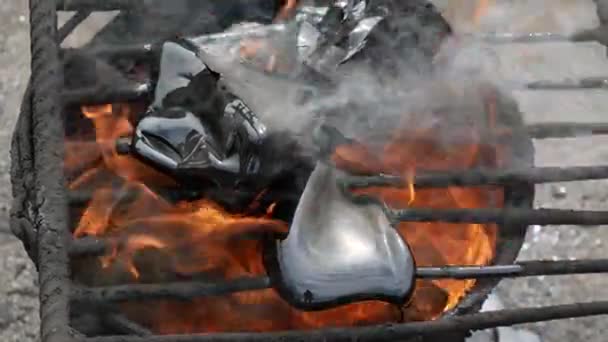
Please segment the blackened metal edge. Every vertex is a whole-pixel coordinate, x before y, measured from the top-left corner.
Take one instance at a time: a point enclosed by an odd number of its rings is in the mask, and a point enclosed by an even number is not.
[[[72,340],[69,324],[69,294],[70,290],[69,263],[67,250],[68,234],[67,205],[66,189],[63,178],[63,143],[64,133],[59,89],[63,83],[62,69],[59,58],[59,48],[57,42],[57,16],[55,1],[41,0],[30,0],[31,50],[31,78],[32,94],[31,98],[32,146],[34,177],[33,183],[35,191],[33,207],[34,223],[38,228],[37,251],[40,291],[41,338],[43,342],[68,342]]]

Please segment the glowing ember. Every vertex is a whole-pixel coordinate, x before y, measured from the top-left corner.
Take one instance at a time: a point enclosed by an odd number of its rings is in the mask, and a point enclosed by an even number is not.
[[[70,185],[71,189],[94,189],[93,197],[84,210],[73,236],[102,236],[113,244],[110,252],[97,260],[99,269],[110,278],[119,273],[128,275],[132,282],[157,282],[199,278],[210,280],[257,276],[265,274],[261,239],[252,239],[250,234],[287,233],[287,223],[272,218],[275,203],[261,208],[256,196],[247,210],[258,214],[231,213],[207,199],[171,202],[154,190],[162,185],[165,189],[174,185],[170,179],[131,157],[117,155],[114,144],[115,139],[132,133],[128,105],[105,105],[82,108],[84,114],[93,124],[96,134],[97,156],[103,160],[81,173]],[[158,333],[184,333],[230,331],[266,331],[284,329],[304,329],[328,326],[347,326],[398,321],[402,318],[409,320],[429,320],[454,307],[474,284],[473,280],[418,281],[414,299],[403,309],[381,302],[373,301],[351,304],[324,311],[304,312],[292,308],[271,289],[245,292],[219,297],[195,299],[188,302],[158,301],[153,303],[157,310],[145,310],[148,305],[124,304],[123,309],[132,319],[148,326]],[[417,170],[444,170],[469,168],[480,164],[484,154],[492,154],[494,167],[499,165],[497,149],[480,144],[480,127],[453,128],[466,138],[458,144],[442,144],[437,139],[440,127],[411,132],[418,118],[411,115],[411,121],[402,123],[409,131],[398,130],[378,152],[363,144],[339,146],[333,157],[338,166],[356,173],[384,172],[403,176],[409,184],[403,188],[372,188],[357,190],[381,198],[392,207],[469,208],[502,205],[502,190],[486,188],[466,188],[416,189],[412,181]],[[401,223],[398,228],[411,247],[418,266],[431,266],[451,264],[484,265],[493,261],[496,241],[496,227],[492,225],[432,223]],[[66,170],[77,170],[78,143],[72,141],[67,145]],[[485,110],[494,111],[495,107],[489,106]]]
[[[361,145],[343,146],[338,149],[333,159],[340,167],[359,173],[384,173],[401,175],[409,186],[405,188],[368,188],[357,192],[380,198],[391,207],[398,208],[416,207],[435,208],[482,208],[489,205],[502,206],[503,195],[501,190],[485,188],[466,188],[452,187],[432,189],[418,189],[414,191],[415,186],[412,181],[415,170],[448,170],[469,168],[478,164],[481,157],[481,150],[486,150],[488,146],[483,146],[478,135],[479,128],[473,127],[465,128],[467,140],[451,146],[442,146],[434,137],[440,136],[440,132],[434,129],[411,132],[411,128],[415,127],[417,120],[422,120],[422,116],[413,116],[411,120],[402,124],[409,129],[398,131],[389,143],[383,147],[381,152],[371,151]],[[416,223],[401,223],[398,228],[410,246],[418,266],[461,265],[488,265],[494,257],[497,230],[495,225],[433,223]],[[456,306],[469,289],[475,284],[475,280],[433,280],[432,284],[443,290],[447,295],[442,310],[448,310]],[[428,307],[427,298],[415,294],[413,307]],[[436,317],[442,312],[436,310],[427,319]],[[418,287],[428,288],[428,284],[419,284]],[[493,104],[485,109],[496,110]],[[493,156],[498,155],[498,151],[493,150]]]

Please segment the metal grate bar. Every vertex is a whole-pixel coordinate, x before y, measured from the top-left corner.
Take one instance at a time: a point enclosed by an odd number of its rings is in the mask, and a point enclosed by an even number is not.
[[[481,34],[465,34],[464,37],[482,41],[487,43],[496,44],[530,43],[559,42],[567,42],[574,41],[573,36],[566,35],[552,32],[532,32],[523,34],[505,33]],[[591,41],[592,37],[584,37]]]
[[[593,226],[608,224],[608,212],[604,211],[585,211],[550,209],[520,209],[516,208],[498,209],[491,208],[477,209],[443,209],[424,208],[398,209],[384,209],[391,221],[396,223],[403,222],[435,222],[458,223],[497,223],[505,227],[509,225],[570,225]]]
[[[112,247],[112,243],[107,240],[90,237],[84,237],[73,240],[70,244],[69,253],[70,257],[87,256],[100,256],[109,252]],[[258,240],[271,237],[275,239],[282,239],[286,238],[286,234],[277,232],[270,235],[266,232],[250,232],[252,233],[242,234],[237,237],[233,237],[234,239],[253,240]]]
[[[271,286],[270,280],[266,277],[251,277],[213,283],[193,282],[182,282],[176,283],[154,284],[121,285],[115,286],[92,288],[79,288],[73,289],[72,299],[81,302],[103,302],[108,303],[124,301],[136,301],[156,299],[163,299],[190,300],[197,297],[214,296],[244,291],[265,289]]]
[[[152,87],[147,83],[134,83],[134,84],[118,86],[102,86],[72,90],[64,90],[61,95],[64,104],[69,105],[87,105],[115,103],[134,101],[145,99],[150,95]]]
[[[104,316],[102,321],[107,325],[114,331],[121,333],[132,335],[141,336],[149,336],[154,335],[149,329],[145,328],[138,324],[130,320],[121,314],[116,313],[112,313]]]
[[[608,89],[608,77],[591,77],[574,80],[562,81],[550,81],[544,80],[532,82],[526,84],[526,88],[533,90],[569,90],[592,89]]]
[[[56,4],[56,9],[59,11],[77,11],[81,10],[102,11],[109,11],[120,10],[135,9],[143,7],[145,3],[144,0],[105,0],[101,1],[97,0],[55,0]]]
[[[157,336],[144,337],[124,336],[114,336],[90,338],[84,338],[81,342],[203,342],[214,341],[265,342],[306,341],[310,342],[345,341],[372,342],[393,341],[416,336],[429,336],[453,332],[463,332],[517,324],[541,322],[551,320],[608,314],[608,301],[598,301],[600,302],[581,303],[549,306],[534,308],[513,309],[447,317],[433,321],[415,322],[400,324],[387,324],[363,327],[333,328],[305,331],[292,331],[269,333],[233,333]]]
[[[475,35],[465,35],[465,37],[483,41],[484,42],[494,44],[532,43],[559,42],[597,42],[604,45],[605,40],[601,38],[606,33],[606,28],[604,25],[588,30],[583,30],[570,35],[566,35],[553,32],[533,32],[521,34],[507,33],[499,33]]]
[[[40,335],[45,342],[68,342],[72,340],[69,325],[69,292],[70,286],[69,261],[66,245],[68,237],[67,202],[66,189],[63,174],[63,144],[64,130],[62,116],[62,107],[59,94],[63,80],[57,41],[57,13],[53,2],[45,0],[30,0],[31,74],[30,85],[32,91],[27,93],[21,115],[30,127],[32,143],[28,146],[31,150],[19,152],[33,157],[30,171],[32,192],[30,199],[33,231],[37,232],[37,240],[33,242],[37,257],[36,262],[38,267],[40,290]]]
[[[505,185],[521,183],[533,183],[537,184],[544,183],[591,180],[608,178],[608,166],[584,166],[580,167],[540,167],[534,168],[502,170],[490,169],[466,170],[458,172],[422,172],[416,174],[412,183],[417,187],[473,186],[494,185]],[[339,184],[343,190],[348,191],[358,188],[385,186],[406,186],[405,181],[401,177],[389,175],[378,175],[374,176],[350,176],[340,179]]]
[[[160,299],[190,300],[200,297],[223,295],[238,292],[266,289],[272,286],[269,277],[259,276],[212,283],[192,282],[186,282],[162,284],[132,284],[93,288],[80,288],[75,290],[71,299],[81,302],[96,302],[109,303],[125,301],[136,301]],[[608,259],[599,259],[597,260],[530,261],[516,263],[512,265],[480,266],[417,267],[416,272],[417,278],[432,279],[444,279],[449,278],[456,279],[505,278],[536,276],[568,275],[575,274],[603,273],[608,272]]]

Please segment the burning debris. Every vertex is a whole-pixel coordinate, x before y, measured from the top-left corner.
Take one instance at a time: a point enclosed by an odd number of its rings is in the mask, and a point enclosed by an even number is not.
[[[467,265],[489,265],[497,254],[497,228],[494,224],[396,223],[377,205],[356,203],[355,196],[374,198],[393,208],[463,208],[502,207],[505,198],[502,187],[416,189],[413,179],[418,170],[442,171],[478,167],[497,168],[510,162],[510,146],[486,138],[509,125],[512,113],[503,114],[495,96],[472,107],[461,106],[447,94],[444,107],[405,107],[400,99],[379,105],[384,98],[336,105],[346,73],[358,67],[375,69],[374,82],[385,86],[403,70],[429,71],[441,40],[452,31],[434,7],[424,1],[401,2],[337,1],[326,7],[298,6],[288,0],[271,25],[244,24],[225,32],[201,36],[177,38],[162,44],[151,103],[112,104],[82,107],[82,113],[94,126],[97,148],[102,160],[83,172],[73,167],[78,157],[71,155],[83,146],[69,142],[65,169],[74,176],[69,187],[74,191],[91,191],[92,196],[78,216],[74,237],[96,236],[109,242],[108,252],[100,258],[79,260],[75,265],[77,280],[89,285],[189,280],[229,280],[270,275],[273,288],[192,300],[188,303],[161,301],[159,313],[145,312],[134,302],[120,306],[128,316],[160,333],[202,332],[251,330],[258,331],[434,319],[457,306],[475,284],[475,280],[416,280],[416,266]],[[377,174],[392,174],[404,180],[407,186],[371,187],[346,191],[337,184],[346,174]],[[244,75],[252,75],[271,84],[293,84],[296,90],[310,90],[287,108],[275,104],[283,99],[258,82],[253,82],[256,91],[244,91],[237,84]],[[309,124],[281,130],[273,121],[277,108],[286,112],[291,108]],[[381,126],[360,125],[378,110],[394,111]],[[256,97],[267,97],[276,110],[269,115]],[[175,319],[167,319],[160,311],[179,313]],[[348,126],[352,123],[367,134],[345,134],[356,132]],[[302,133],[315,144],[303,144]]]

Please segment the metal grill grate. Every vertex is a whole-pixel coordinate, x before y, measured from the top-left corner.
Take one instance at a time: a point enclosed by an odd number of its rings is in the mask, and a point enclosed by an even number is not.
[[[68,240],[67,205],[79,201],[78,195],[67,195],[62,181],[62,155],[55,152],[63,150],[62,105],[120,102],[144,98],[151,92],[150,84],[127,84],[109,88],[96,88],[59,92],[62,79],[59,42],[93,11],[132,10],[143,6],[143,0],[58,0],[54,1],[30,0],[32,51],[32,92],[25,95],[31,98],[31,108],[23,107],[23,113],[30,116],[33,134],[35,175],[34,211],[38,230],[37,247],[40,287],[43,342],[81,341],[86,342],[177,341],[182,342],[215,341],[347,341],[391,341],[415,336],[483,329],[492,327],[593,315],[608,314],[608,301],[508,310],[448,317],[433,321],[361,327],[266,333],[235,333],[173,336],[151,336],[149,331],[117,314],[107,315],[107,323],[130,335],[85,338],[69,328],[69,303],[89,303],[102,306],[115,302],[168,298],[181,300],[272,287],[271,281],[265,277],[251,278],[215,283],[192,282],[146,285],[128,285],[94,288],[80,288],[70,283],[68,256],[103,254],[107,247],[105,241],[89,238]],[[571,224],[589,226],[608,224],[608,212],[541,209],[459,209],[441,210],[420,208],[400,210],[384,209],[393,221],[431,221],[485,223],[511,223],[545,225],[562,225]],[[480,185],[531,184],[608,178],[608,166],[564,168],[550,167],[507,170],[480,170],[416,175],[414,182],[417,187],[439,187],[451,185]],[[533,261],[485,267],[455,266],[418,268],[417,276],[421,278],[456,278],[517,277],[608,272],[608,259],[601,260],[551,261]],[[551,123],[528,125],[527,129],[531,137],[539,139],[608,133],[608,124]],[[527,89],[575,89],[608,88],[608,78],[594,78],[562,83],[540,81],[524,85]],[[91,52],[99,55],[135,58],[154,58],[157,48],[153,43],[137,46],[113,46]],[[399,178],[386,175],[372,177],[351,177],[340,182],[344,190],[371,185],[380,186],[400,184]],[[596,40],[591,33],[586,38],[544,35],[482,37],[498,43],[507,41],[530,42],[553,40]],[[57,10],[77,11],[76,15],[60,29],[56,28]],[[357,201],[370,201],[370,198],[352,198]]]

